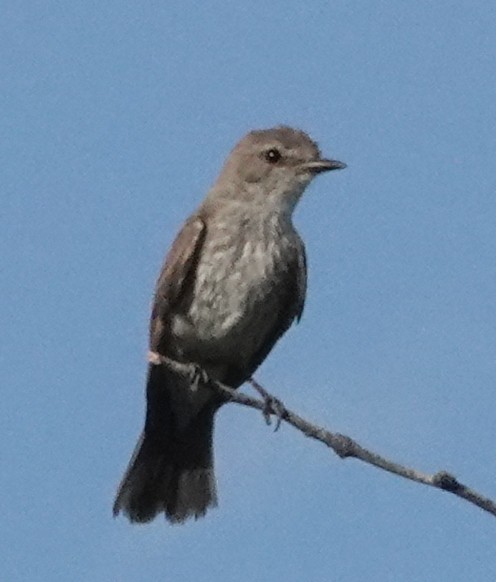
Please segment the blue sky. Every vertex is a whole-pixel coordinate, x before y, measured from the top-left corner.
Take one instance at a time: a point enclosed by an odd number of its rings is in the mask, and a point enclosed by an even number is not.
[[[57,2],[4,3],[0,23],[0,115],[2,277],[0,375],[3,394],[0,416],[1,457],[0,490],[2,578],[11,581],[266,581],[492,581],[496,580],[495,518],[451,496],[399,479],[352,460],[342,461],[286,425],[274,435],[256,412],[229,405],[218,414],[215,446],[220,506],[204,520],[173,528],[160,519],[142,528],[111,518],[112,497],[143,421],[145,360],[150,297],[162,259],[179,226],[205,194],[230,148],[247,130],[284,123],[305,129],[319,142],[324,153],[348,163],[348,170],[319,178],[306,193],[294,219],[306,243],[309,260],[309,292],[303,321],[286,335],[257,374],[258,380],[307,418],[347,434],[383,454],[429,472],[445,468],[485,494],[496,498],[496,325],[495,229],[496,12],[492,1],[281,2]]]

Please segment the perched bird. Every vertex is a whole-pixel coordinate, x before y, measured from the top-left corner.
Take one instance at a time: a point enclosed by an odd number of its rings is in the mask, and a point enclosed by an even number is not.
[[[113,509],[115,516],[122,510],[132,522],[148,522],[162,511],[172,524],[202,516],[217,503],[212,447],[214,415],[223,400],[206,384],[205,377],[236,388],[250,378],[294,320],[301,318],[306,294],[306,262],[304,245],[293,225],[292,214],[305,189],[317,174],[346,167],[343,163],[322,157],[317,144],[303,131],[283,126],[249,132],[232,150],[217,180],[197,210],[185,223],[173,244],[157,282],[150,324],[150,352],[184,364],[192,373],[184,374],[158,361],[149,365],[146,394],[147,402],[145,426],[118,491]]]

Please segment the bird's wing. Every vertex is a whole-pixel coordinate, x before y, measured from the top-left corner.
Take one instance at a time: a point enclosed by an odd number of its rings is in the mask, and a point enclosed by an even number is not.
[[[304,308],[307,288],[307,262],[304,244],[298,234],[296,234],[297,259],[296,276],[297,283],[296,284],[296,292],[295,294],[297,298],[295,308],[296,306],[295,316],[298,323],[302,316]]]
[[[205,222],[198,216],[194,216],[188,219],[177,236],[167,256],[157,282],[154,299],[150,324],[150,350],[159,351],[159,347],[163,342],[168,330],[167,323],[171,311],[192,287],[200,254],[205,240],[206,228]]]

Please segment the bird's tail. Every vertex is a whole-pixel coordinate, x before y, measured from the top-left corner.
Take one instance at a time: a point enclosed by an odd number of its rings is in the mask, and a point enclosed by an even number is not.
[[[192,414],[192,404],[187,395],[192,391],[186,379],[161,366],[151,366],[147,386],[147,414],[144,432],[141,436],[119,487],[113,508],[114,517],[122,510],[132,522],[143,523],[150,521],[160,512],[164,512],[167,519],[173,523],[180,523],[189,518],[203,516],[209,507],[217,505],[216,487],[213,464],[213,435],[214,415],[218,405],[207,403],[196,413]]]

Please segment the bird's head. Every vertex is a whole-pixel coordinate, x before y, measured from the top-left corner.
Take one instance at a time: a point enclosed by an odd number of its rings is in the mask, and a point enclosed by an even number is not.
[[[305,132],[285,126],[280,126],[270,129],[251,131],[235,146],[227,160],[217,183],[216,189],[224,189],[228,186],[230,195],[247,199],[253,198],[253,202],[264,207],[292,211],[305,189],[315,176],[321,173],[347,167],[344,163],[322,157],[318,146]]]

